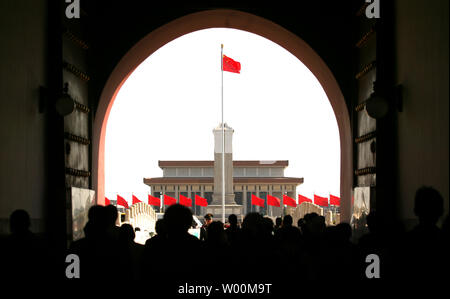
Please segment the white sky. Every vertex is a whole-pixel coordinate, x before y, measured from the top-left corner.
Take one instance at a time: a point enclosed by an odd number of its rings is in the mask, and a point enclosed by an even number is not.
[[[273,42],[258,35],[235,29],[216,28],[197,31],[180,37],[162,47],[145,60],[130,76],[120,90],[113,105],[107,125],[105,152],[105,195],[110,199],[116,199],[117,192],[130,202],[132,192],[145,202],[149,187],[143,183],[143,177],[162,177],[162,171],[158,166],[158,160],[214,160],[214,143],[212,130],[221,122],[220,100],[221,96],[220,45],[224,43],[224,54],[241,63],[241,75],[224,71],[224,118],[226,123],[234,129],[233,142],[233,160],[290,160],[285,172],[286,177],[303,177],[305,182],[296,189],[298,193],[312,198],[314,193],[327,197],[329,193],[340,196],[340,151],[339,134],[334,113],[322,87],[312,73],[292,54]]]

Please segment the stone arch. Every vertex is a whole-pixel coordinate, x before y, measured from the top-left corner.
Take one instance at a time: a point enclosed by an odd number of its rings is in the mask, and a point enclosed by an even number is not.
[[[100,96],[98,108],[96,112],[93,129],[93,184],[97,194],[97,204],[104,204],[104,154],[106,127],[110,111],[116,96],[122,85],[133,71],[147,58],[158,49],[173,40],[185,34],[204,29],[213,28],[232,28],[250,32],[262,36],[283,47],[300,60],[316,77],[326,93],[336,117],[340,136],[341,154],[340,188],[341,204],[341,220],[348,222],[350,218],[350,213],[352,182],[352,137],[350,119],[345,99],[332,72],[321,58],[309,45],[296,35],[276,24],[259,16],[235,10],[223,9],[218,9],[193,13],[179,18],[164,25],[149,33],[130,49],[114,68],[106,83]]]

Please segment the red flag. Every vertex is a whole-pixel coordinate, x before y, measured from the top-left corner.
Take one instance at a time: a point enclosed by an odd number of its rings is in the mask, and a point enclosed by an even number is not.
[[[313,201],[305,196],[303,196],[299,194],[298,197],[298,203],[299,205],[303,203],[304,202],[308,202],[312,203]]]
[[[176,199],[172,197],[168,196],[164,194],[164,205],[171,205],[176,204]]]
[[[141,202],[135,195],[132,195],[132,204],[135,204]]]
[[[253,194],[252,193],[251,201],[252,205],[261,206],[259,207],[264,207],[264,199],[262,199],[258,197]]]
[[[340,198],[336,196],[330,194],[330,205],[340,206]]]
[[[110,201],[106,196],[105,198],[105,206],[106,206],[110,205]]]
[[[240,74],[241,65],[240,63],[230,58],[225,55],[223,55],[223,62],[222,60],[223,71],[226,71]]]
[[[314,194],[314,204],[321,206],[325,206],[324,207],[328,206],[328,198],[324,197],[321,197]]]
[[[283,202],[284,204],[292,207],[296,207],[297,205],[296,201],[292,198],[288,197],[287,195],[283,195]]]
[[[180,202],[180,204],[185,206],[192,207],[192,199],[184,196],[180,194],[179,204]]]
[[[280,207],[280,199],[271,195],[268,195],[267,200],[267,204],[273,206]]]
[[[204,198],[197,195],[195,195],[195,204],[199,206],[205,207],[208,206],[207,200]]]
[[[153,196],[149,194],[148,197],[148,204],[151,205],[156,206],[160,206],[160,198],[156,197]]]
[[[129,207],[127,202],[124,198],[119,195],[117,195],[117,205],[120,205],[128,209]]]

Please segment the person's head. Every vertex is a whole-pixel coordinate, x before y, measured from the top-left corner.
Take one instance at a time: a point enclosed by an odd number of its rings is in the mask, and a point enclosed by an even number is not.
[[[130,224],[122,224],[119,230],[119,239],[121,242],[128,243],[134,241],[135,236],[135,232],[133,228]]]
[[[10,216],[10,229],[11,233],[16,234],[24,233],[29,231],[30,224],[30,217],[28,213],[24,210],[20,209],[18,210],[13,211],[13,212]]]
[[[158,219],[155,224],[155,230],[157,234],[161,236],[166,234],[167,230],[165,226],[165,224],[164,219]]]
[[[204,218],[205,223],[207,226],[211,224],[213,220],[213,215],[210,213],[209,213],[205,215]]]
[[[230,226],[237,226],[237,216],[234,214],[230,214],[228,218],[228,222],[230,223]]]
[[[419,219],[419,223],[435,224],[443,214],[443,198],[439,192],[435,189],[431,187],[423,186],[416,191],[415,198],[414,213]]]
[[[98,205],[93,205],[95,206],[91,206],[88,212],[88,221],[85,226],[84,230],[86,237],[91,237],[98,236],[102,234],[106,231],[108,221],[107,220],[107,216],[106,209],[104,206]]]
[[[302,229],[302,233],[303,232],[309,235],[310,234],[319,234],[323,232],[326,226],[325,221],[325,217],[321,216],[314,212],[307,214],[304,216],[305,224]]]
[[[274,225],[274,223],[272,219],[268,217],[264,217],[263,220],[264,233],[271,235],[273,231]]]
[[[301,228],[304,224],[304,220],[305,219],[302,218],[298,219],[297,223],[297,227]]]
[[[280,217],[276,217],[275,221],[275,225],[278,227],[280,227],[282,223],[282,218]]]
[[[292,226],[293,220],[291,215],[285,215],[283,219],[283,223],[282,221],[283,227],[285,227]]]
[[[242,226],[243,231],[250,234],[251,235],[255,236],[260,235],[263,229],[263,218],[261,214],[255,212],[251,212],[246,215],[243,221]]]
[[[207,237],[207,242],[212,243],[222,243],[226,242],[226,235],[224,231],[224,226],[222,222],[220,221],[213,221],[208,225],[207,229],[208,239]]]
[[[109,205],[105,207],[104,208],[105,212],[105,216],[106,220],[108,226],[115,226],[118,215],[118,211],[115,205]]]
[[[106,207],[99,205],[94,205],[89,208],[88,215],[88,221],[93,222],[100,223],[104,221],[106,213],[105,212]]]
[[[190,209],[182,205],[178,204],[174,204],[169,207],[166,211],[164,215],[164,219],[167,229],[168,234],[174,234],[187,232],[190,227],[192,223],[192,213]]]

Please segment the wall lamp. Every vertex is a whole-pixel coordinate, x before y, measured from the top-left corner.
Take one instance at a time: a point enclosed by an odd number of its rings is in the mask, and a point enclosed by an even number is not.
[[[384,89],[378,88],[378,87],[375,81],[373,91],[367,100],[365,105],[365,109],[368,115],[373,118],[378,119],[385,117],[388,113],[390,109],[394,108],[401,113],[402,109],[402,85],[397,85],[392,88]]]

